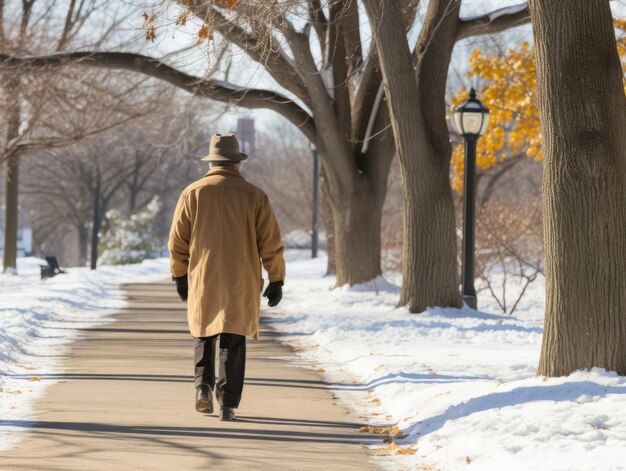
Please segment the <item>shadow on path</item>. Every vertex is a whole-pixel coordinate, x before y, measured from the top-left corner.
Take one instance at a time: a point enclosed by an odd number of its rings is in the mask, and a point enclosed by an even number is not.
[[[0,426],[20,428],[27,428],[32,431],[46,430],[49,435],[51,430],[104,434],[119,434],[123,436],[141,435],[148,436],[211,438],[245,440],[253,440],[291,442],[336,443],[345,444],[359,444],[367,441],[368,435],[361,434],[303,432],[296,429],[288,430],[237,428],[164,426],[116,425],[92,422],[69,422],[4,420],[0,422]],[[255,422],[252,418],[241,422]],[[303,423],[298,425],[310,426],[310,424]],[[328,426],[324,422],[318,426]],[[291,422],[287,422],[288,425],[296,425]],[[279,422],[268,422],[275,425]]]

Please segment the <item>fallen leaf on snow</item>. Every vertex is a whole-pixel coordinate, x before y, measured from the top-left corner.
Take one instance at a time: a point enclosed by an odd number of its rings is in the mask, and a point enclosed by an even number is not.
[[[399,428],[396,426],[383,427],[369,426],[364,426],[359,429],[359,433],[369,433],[373,434],[384,435],[395,436],[399,434],[400,432]]]

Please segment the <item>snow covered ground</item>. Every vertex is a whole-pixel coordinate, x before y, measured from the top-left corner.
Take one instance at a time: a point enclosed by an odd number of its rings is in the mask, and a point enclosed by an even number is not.
[[[289,251],[284,301],[277,308],[264,312],[272,326],[286,334],[302,362],[322,372],[334,393],[373,431],[381,432],[381,445],[375,448],[376,462],[390,469],[431,470],[615,470],[626,469],[626,379],[605,371],[577,372],[566,378],[546,380],[534,377],[539,352],[543,323],[543,280],[533,283],[514,316],[494,314],[498,306],[479,296],[479,312],[466,309],[433,309],[416,316],[395,307],[399,289],[381,279],[371,285],[330,291],[334,279],[324,276],[326,259],[308,260],[307,251]],[[61,368],[58,358],[80,334],[80,329],[111,321],[109,315],[125,305],[119,283],[156,281],[168,276],[167,259],[147,261],[142,264],[100,268],[95,272],[81,268],[43,282],[39,281],[39,259],[20,259],[18,266],[19,276],[0,275],[0,419],[30,419],[30,403],[51,381],[40,379],[38,375]],[[11,377],[32,377],[27,389]],[[0,436],[0,449],[12,445],[6,436]]]
[[[539,354],[543,323],[544,280],[534,282],[514,316],[489,314],[498,310],[483,296],[479,301],[480,312],[467,309],[432,309],[420,315],[410,315],[406,309],[395,309],[399,289],[379,279],[375,285],[329,291],[334,279],[324,277],[326,259],[298,260],[293,258],[288,264],[284,300],[276,311],[267,312],[272,326],[284,333],[303,361],[323,372],[338,397],[364,421],[386,435],[387,442],[376,449],[377,462],[390,469],[456,470],[460,469],[501,470],[626,470],[626,378],[598,369],[587,372],[577,372],[566,378],[545,380],[534,376]]]
[[[33,399],[42,394],[45,388],[55,380],[41,380],[38,375],[61,368],[59,357],[80,334],[80,330],[110,321],[109,315],[124,306],[126,302],[119,288],[120,283],[145,282],[165,279],[169,274],[168,259],[148,260],[141,264],[111,267],[103,266],[94,271],[84,268],[70,268],[66,273],[41,282],[39,265],[46,262],[35,258],[20,258],[18,262],[18,276],[0,274],[0,420],[27,420],[32,412],[30,405]],[[0,450],[8,448],[19,437],[19,433],[0,434]],[[30,375],[29,388],[24,388],[22,378]]]

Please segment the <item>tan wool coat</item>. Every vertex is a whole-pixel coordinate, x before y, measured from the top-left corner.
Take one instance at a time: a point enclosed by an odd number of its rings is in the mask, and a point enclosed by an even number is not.
[[[263,284],[261,269],[261,260],[268,273],[270,281],[285,281],[284,248],[276,219],[267,196],[261,189],[246,181],[235,167],[214,167],[201,179],[187,187],[182,193],[175,210],[169,240],[171,274],[176,277],[188,274],[188,322],[191,333],[195,338],[230,333],[258,338],[259,327],[260,294]]]

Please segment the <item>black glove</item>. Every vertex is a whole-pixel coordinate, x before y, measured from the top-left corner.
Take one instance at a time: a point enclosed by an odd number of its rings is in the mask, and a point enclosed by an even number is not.
[[[175,283],[178,294],[182,301],[187,301],[188,295],[188,277],[186,273],[185,275],[178,277],[171,277]]]
[[[282,298],[282,291],[283,281],[275,281],[269,283],[266,289],[263,294],[263,297],[268,297],[268,305],[271,307],[277,306]]]

